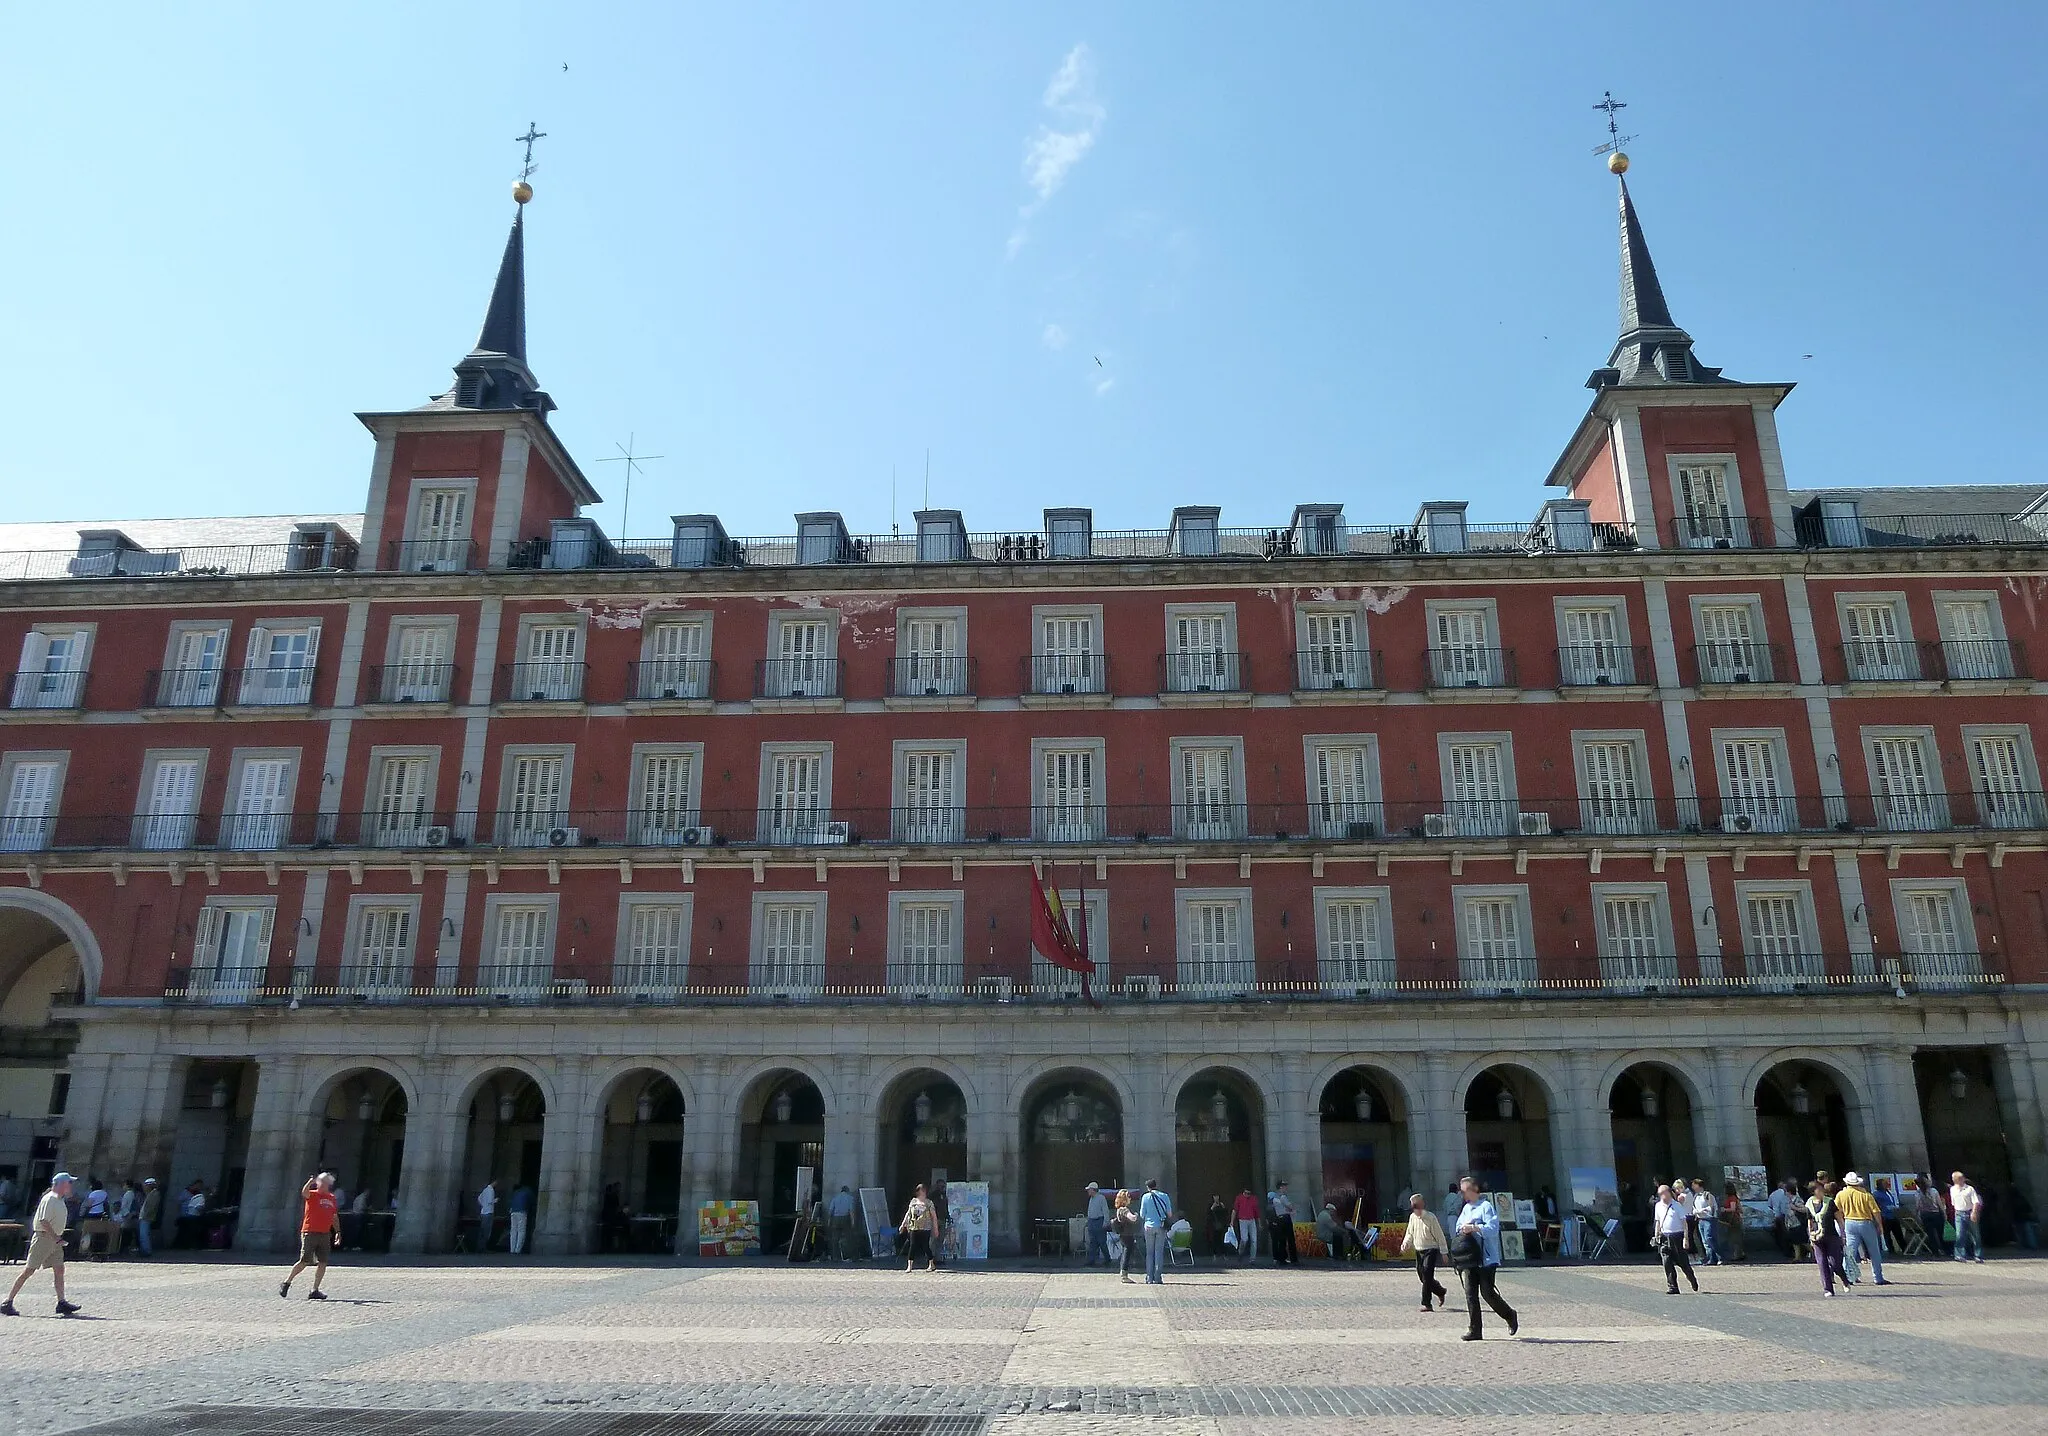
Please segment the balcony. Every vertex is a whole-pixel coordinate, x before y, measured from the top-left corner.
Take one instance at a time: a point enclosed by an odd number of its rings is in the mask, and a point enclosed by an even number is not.
[[[758,660],[756,664],[755,700],[812,700],[841,698],[841,662],[838,658],[811,657],[806,658]]]
[[[1473,690],[1511,690],[1518,687],[1514,649],[1471,646],[1440,646],[1424,650],[1423,659],[1429,691],[1436,694],[1457,693]]]
[[[315,670],[311,663],[294,665],[254,667],[237,670],[233,680],[233,704],[243,707],[302,707],[311,705]]]
[[[1300,699],[1314,696],[1358,694],[1380,696],[1383,688],[1381,676],[1383,666],[1379,652],[1359,649],[1322,648],[1294,651],[1292,658],[1296,697]]]
[[[1969,514],[1864,516],[1801,514],[1795,520],[1795,535],[1800,546],[1811,548],[2037,547],[2048,541],[2048,530],[2035,526],[2041,521],[2008,514]]]
[[[1039,653],[1020,661],[1023,695],[1027,699],[1051,700],[1046,706],[1058,706],[1062,701],[1079,703],[1089,706],[1105,706],[1111,691],[1110,661],[1106,653]],[[1104,700],[1102,704],[1089,704],[1090,699]]]
[[[892,658],[887,663],[887,695],[890,699],[915,700],[974,699],[978,690],[978,666],[975,658],[965,655],[929,653]]]
[[[336,971],[333,987],[338,994],[369,1001],[400,1001],[415,989],[411,962],[393,962],[344,965]]]
[[[1651,687],[1654,672],[1649,649],[1645,646],[1595,643],[1561,646],[1556,651],[1558,686],[1561,690],[1576,690]]]
[[[184,982],[167,991],[166,1000],[205,1005],[245,1005],[269,994],[266,985],[268,968],[259,966],[243,967],[195,967],[184,975]]]
[[[1251,664],[1248,654],[1224,651],[1184,651],[1159,655],[1159,694],[1163,700],[1250,700]]]
[[[364,687],[371,703],[396,706],[413,705],[446,705],[452,702],[460,677],[460,667],[449,662],[414,660],[388,665],[375,665],[368,668]]]
[[[144,707],[155,709],[212,709],[222,704],[227,674],[221,668],[189,668],[182,669],[150,670],[146,677]]]
[[[1790,682],[1779,675],[1789,673],[1782,645],[1744,641],[1717,641],[1692,645],[1691,652],[1697,684],[1702,688],[1752,688]]]
[[[439,573],[472,571],[477,568],[478,546],[472,539],[425,539],[402,541],[387,541],[384,546],[384,568],[388,571],[408,573]]]
[[[555,974],[551,964],[519,961],[484,961],[479,963],[475,985],[485,995],[498,1000],[541,1001],[553,995],[570,996],[572,992],[555,993]]]
[[[1669,530],[1673,547],[1681,549],[1746,549],[1768,546],[1771,529],[1767,520],[1738,516],[1691,515],[1678,517],[1670,521]]]
[[[1849,683],[1892,684],[1922,682],[1924,675],[1919,647],[1905,639],[1856,639],[1835,646],[1839,680]]]
[[[1925,645],[1928,672],[1949,684],[2030,684],[2033,678],[2024,647],[2017,641],[2002,639],[1942,640]]]
[[[711,702],[716,691],[716,664],[713,660],[697,658],[657,658],[631,662],[627,666],[627,691],[630,701],[650,703]]]
[[[497,701],[503,703],[526,704],[561,704],[580,703],[584,699],[587,664],[575,661],[551,659],[500,665],[500,672]]]
[[[88,674],[87,670],[38,668],[14,673],[10,694],[10,709],[17,712],[57,712],[78,710],[83,707]]]

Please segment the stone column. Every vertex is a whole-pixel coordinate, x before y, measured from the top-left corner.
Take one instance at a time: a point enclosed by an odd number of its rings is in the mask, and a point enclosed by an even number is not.
[[[123,1111],[127,1096],[142,1073],[135,1070],[144,1059],[127,1058],[111,1053],[74,1051],[66,1064],[70,1082],[59,1149],[59,1161],[80,1176],[97,1174],[110,1181],[128,1170],[131,1144],[127,1129],[132,1125]]]
[[[446,1251],[452,1244],[455,1164],[461,1161],[466,1135],[466,1113],[452,1111],[446,1059],[435,1057],[422,1061],[417,1103],[407,1110],[405,1159],[400,1172],[399,1210],[392,1241],[393,1252],[417,1253]]]
[[[1016,1095],[1012,1083],[1012,1060],[1007,1053],[983,1056],[973,1074],[981,1105],[969,1113],[968,1142],[970,1172],[990,1183],[990,1246],[992,1255],[1015,1256],[1023,1251],[1022,1223],[1026,1215],[1020,1142],[1021,1115],[1015,1108]]]
[[[1576,1123],[1561,1124],[1575,1127],[1567,1146],[1553,1152],[1552,1192],[1568,1199],[1570,1188],[1570,1170],[1574,1167],[1608,1167],[1614,1164],[1614,1156],[1610,1106],[1599,1086],[1596,1060],[1600,1054],[1576,1048],[1569,1053],[1568,1069],[1570,1087],[1566,1097],[1576,1115]]]
[[[1718,1131],[1717,1143],[1723,1163],[1739,1165],[1762,1165],[1761,1143],[1755,1120],[1754,1106],[1743,1086],[1741,1054],[1719,1047],[1713,1054],[1713,1084],[1712,1099]]]
[[[263,1057],[258,1066],[257,1089],[250,1122],[249,1155],[241,1201],[241,1217],[237,1231],[237,1244],[247,1251],[284,1250],[300,1216],[296,1208],[296,1192],[303,1179],[293,1181],[287,1167],[294,1145],[294,1135],[303,1125],[302,1095],[303,1061],[297,1055]]]
[[[588,1199],[588,1185],[596,1178],[595,1164],[582,1160],[598,1118],[588,1092],[589,1058],[582,1054],[564,1054],[555,1059],[555,1094],[545,1113],[540,1185],[529,1243],[534,1254],[553,1255],[583,1251],[589,1244],[587,1213],[594,1218],[596,1208]]]
[[[1857,1115],[1860,1119],[1853,1135],[1857,1159],[1864,1169],[1925,1171],[1927,1159],[1927,1147],[1910,1046],[1884,1045],[1864,1049],[1868,1100]]]
[[[1410,1137],[1414,1160],[1418,1168],[1418,1186],[1428,1197],[1432,1210],[1439,1210],[1449,1185],[1461,1176],[1468,1157],[1466,1123],[1462,1106],[1456,1101],[1449,1059],[1443,1052],[1429,1051],[1423,1054],[1422,1096],[1424,1111],[1412,1115]],[[1417,1125],[1427,1134],[1428,1149],[1425,1153],[1414,1140]]]
[[[839,1053],[832,1058],[833,1084],[837,1091],[826,1120],[827,1135],[824,1166],[817,1176],[822,1193],[834,1193],[841,1184],[858,1188],[875,1185],[877,1156],[876,1125],[880,1115],[876,1105],[879,1094],[869,1091],[867,1058],[855,1053]]]
[[[1171,1097],[1164,1090],[1163,1059],[1157,1051],[1134,1055],[1129,1072],[1134,1110],[1125,1113],[1125,1171],[1121,1180],[1140,1190],[1147,1179],[1157,1179],[1169,1191],[1174,1178],[1175,1151]]]
[[[2015,1183],[2037,1204],[2042,1200],[2044,1180],[2048,1180],[2048,1129],[2044,1129],[2041,1088],[2038,1069],[2025,1042],[2012,1042],[1991,1050],[1989,1056]]]
[[[695,1209],[703,1203],[731,1199],[739,1136],[735,1113],[729,1104],[724,1057],[701,1052],[696,1057],[692,1074],[696,1102],[685,1124],[684,1212],[682,1249],[695,1250]]]

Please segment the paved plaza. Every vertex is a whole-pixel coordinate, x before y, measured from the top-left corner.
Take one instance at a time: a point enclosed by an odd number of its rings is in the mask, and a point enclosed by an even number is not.
[[[1160,1289],[1068,1269],[951,1270],[910,1276],[892,1268],[531,1265],[504,1262],[337,1265],[325,1304],[276,1296],[282,1265],[214,1261],[72,1264],[72,1292],[90,1320],[54,1320],[45,1278],[23,1293],[24,1318],[0,1323],[6,1430],[27,1435],[115,1423],[123,1433],[633,1436],[784,1432],[821,1436],[1086,1436],[1109,1429],[1143,1436],[1562,1433],[1755,1433],[1821,1420],[1935,1422],[1945,1436],[2048,1431],[2048,1261],[2005,1257],[1983,1265],[1894,1262],[1893,1285],[1822,1300],[1811,1268],[1770,1261],[1701,1272],[1706,1295],[1667,1297],[1659,1270],[1631,1263],[1508,1270],[1501,1284],[1523,1319],[1518,1339],[1491,1319],[1485,1344],[1460,1343],[1462,1312],[1421,1315],[1408,1269],[1181,1269]]]

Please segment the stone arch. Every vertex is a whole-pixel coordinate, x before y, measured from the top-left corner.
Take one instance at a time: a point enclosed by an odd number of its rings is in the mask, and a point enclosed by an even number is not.
[[[922,1071],[935,1073],[952,1082],[960,1091],[966,1103],[969,1121],[986,1117],[978,1087],[968,1069],[949,1058],[937,1056],[927,1057],[906,1056],[897,1058],[873,1070],[861,1087],[864,1110],[860,1115],[872,1119],[885,1112],[891,1089],[906,1077]]]
[[[594,1237],[590,1250],[648,1252],[673,1251],[684,1202],[684,1136],[691,1112],[687,1091],[667,1064],[656,1060],[617,1062],[593,1088],[596,1098],[591,1120],[579,1124],[587,1134],[584,1167],[591,1179],[578,1185],[577,1207],[571,1219],[583,1228],[571,1241],[578,1250],[583,1240]]]
[[[293,1185],[317,1167],[333,1171],[344,1192],[342,1242],[373,1250],[389,1250],[395,1226],[391,1198],[398,1196],[400,1212],[412,1204],[403,1147],[419,1109],[418,1077],[403,1063],[376,1057],[328,1060],[305,1086],[311,1097],[304,1110],[301,1150],[309,1159],[296,1164],[289,1178]],[[345,1109],[338,1118],[329,1115],[336,1096],[348,1085],[368,1076],[381,1079],[381,1084],[362,1083],[373,1106],[368,1118]],[[359,1217],[350,1210],[358,1193],[368,1192],[367,1211]],[[372,1085],[383,1089],[373,1097]]]
[[[820,1093],[828,1117],[836,1113],[841,1097],[825,1070],[812,1060],[797,1056],[758,1059],[732,1074],[726,1089],[734,1094],[733,1108],[743,1122],[747,1120],[747,1109],[764,1101],[770,1085],[768,1079],[786,1075],[805,1077]]]
[[[1826,1167],[1837,1175],[1880,1150],[1870,1123],[1871,1114],[1860,1075],[1844,1066],[1839,1053],[1800,1048],[1775,1050],[1759,1059],[1745,1075],[1744,1089],[1756,1128],[1762,1162],[1774,1183],[1790,1175],[1804,1183],[1817,1168]],[[1792,1066],[1807,1068],[1824,1077],[1842,1106],[1838,1123],[1823,1093],[1819,1106],[1802,1115],[1795,1110],[1796,1092],[1772,1080],[1775,1073]],[[1780,1110],[1766,1113],[1767,1105]]]
[[[1868,1106],[1868,1096],[1863,1087],[1862,1074],[1844,1065],[1839,1051],[1806,1047],[1772,1049],[1756,1058],[1744,1074],[1742,1089],[1746,1100],[1753,1105],[1763,1079],[1779,1066],[1794,1062],[1824,1069],[1840,1088],[1852,1112],[1861,1111]]]
[[[1700,1085],[1684,1066],[1661,1051],[1627,1054],[1604,1070],[1595,1096],[1606,1115],[1620,1214],[1631,1222],[1649,1220],[1659,1184],[1687,1180],[1704,1174],[1701,1154],[1710,1136],[1706,1121],[1712,1111],[1702,1101]],[[1720,1184],[1709,1185],[1718,1200]]]
[[[1085,1213],[1084,1183],[1092,1180],[1107,1185],[1131,1180],[1124,1170],[1132,1105],[1126,1084],[1094,1065],[1053,1059],[1034,1064],[1035,1071],[1018,1085],[1019,1101],[1016,1113],[1024,1173],[1019,1229],[1026,1252],[1038,1250],[1041,1222],[1046,1240],[1066,1241],[1066,1219]],[[1071,1112],[1064,1109],[1069,1092],[1076,1098]]]
[[[1123,1075],[1093,1060],[1050,1056],[1040,1058],[1018,1073],[1012,1090],[1018,1094],[1018,1119],[1022,1117],[1024,1108],[1048,1082],[1068,1076],[1078,1076],[1099,1083],[1113,1093],[1127,1119],[1136,1106],[1135,1093]]]
[[[675,1085],[682,1098],[686,1113],[695,1113],[698,1105],[693,1085],[685,1073],[673,1063],[657,1057],[618,1059],[592,1075],[590,1088],[596,1095],[596,1106],[601,1112],[619,1085],[638,1073],[653,1072],[665,1077]]]
[[[1497,1053],[1480,1056],[1461,1073],[1455,1087],[1456,1111],[1466,1127],[1464,1173],[1477,1177],[1483,1190],[1504,1189],[1519,1197],[1534,1197],[1547,1187],[1554,1195],[1560,1188],[1559,1153],[1570,1150],[1570,1088],[1548,1064],[1525,1053]],[[1484,1111],[1474,1108],[1483,1101],[1482,1084],[1506,1090],[1511,1103],[1504,1115],[1487,1103]],[[1531,1097],[1540,1101],[1544,1109],[1540,1115],[1531,1111]]]
[[[1628,1069],[1638,1066],[1656,1066],[1664,1069],[1681,1083],[1695,1114],[1710,1112],[1713,1108],[1714,1085],[1710,1075],[1698,1069],[1688,1056],[1661,1049],[1637,1049],[1613,1055],[1597,1078],[1597,1092],[1603,1098],[1610,1095],[1615,1084]]]
[[[465,1116],[468,1107],[489,1080],[505,1072],[514,1072],[531,1079],[539,1090],[545,1110],[554,1111],[557,1105],[557,1095],[551,1073],[540,1064],[522,1056],[504,1056],[485,1059],[457,1089],[458,1095],[450,1109],[452,1115],[459,1120]]]
[[[1352,1053],[1333,1058],[1326,1062],[1309,1077],[1305,1089],[1309,1112],[1319,1112],[1323,1093],[1337,1076],[1356,1067],[1375,1072],[1397,1091],[1404,1113],[1411,1117],[1426,1109],[1419,1074],[1398,1059],[1405,1054],[1369,1053]]]
[[[813,1065],[800,1059],[777,1059],[755,1063],[734,1083],[735,1099],[730,1118],[736,1122],[738,1160],[735,1170],[735,1197],[760,1203],[761,1235],[766,1250],[780,1250],[788,1244],[798,1215],[800,1170],[811,1168],[812,1199],[823,1189],[828,1161],[835,1157],[829,1145],[835,1112],[833,1091]],[[785,1116],[778,1097],[784,1093],[790,1097]]]
[[[1220,1196],[1227,1207],[1243,1189],[1264,1192],[1268,1185],[1267,1140],[1271,1132],[1274,1104],[1253,1075],[1241,1063],[1206,1062],[1184,1065],[1167,1089],[1174,1128],[1174,1164],[1171,1193],[1192,1224],[1201,1229],[1210,1196]],[[1309,1191],[1295,1193],[1297,1201],[1308,1202]]]
[[[1568,1105],[1570,1085],[1567,1076],[1553,1066],[1545,1055],[1525,1052],[1496,1052],[1474,1055],[1454,1078],[1451,1091],[1454,1104],[1461,1107],[1466,1100],[1472,1083],[1489,1070],[1497,1068],[1517,1069],[1534,1078],[1548,1108],[1553,1111]]]
[[[90,925],[69,905],[47,892],[33,888],[0,887],[0,911],[11,909],[33,914],[52,924],[69,942],[79,966],[85,1001],[92,1002],[98,999],[104,974],[104,960],[96,937]],[[4,992],[22,974],[0,974],[0,992]]]
[[[510,1250],[530,1252],[543,1174],[542,1156],[551,1118],[561,1115],[558,1094],[550,1075],[542,1066],[522,1057],[500,1056],[484,1061],[460,1087],[447,1117],[451,1136],[459,1124],[461,1135],[461,1164],[455,1169],[455,1230],[457,1244],[473,1251]],[[486,1101],[486,1088],[507,1073],[530,1081],[538,1098],[538,1111],[522,1110],[516,1097],[507,1121],[501,1103],[509,1094],[499,1092],[497,1101]],[[477,1195],[488,1182],[498,1196],[490,1222],[483,1221]],[[523,1187],[529,1207],[523,1220],[514,1225],[513,1200]]]
[[[1347,1220],[1356,1209],[1364,1223],[1387,1217],[1402,1218],[1405,1208],[1403,1194],[1417,1189],[1417,1154],[1414,1149],[1416,1104],[1400,1075],[1375,1056],[1325,1066],[1309,1092],[1314,1102],[1320,1181],[1318,1201],[1335,1201]],[[1368,1110],[1362,1110],[1357,1097],[1362,1086],[1375,1095]]]
[[[967,1091],[945,1065],[926,1063],[898,1064],[888,1081],[869,1084],[876,1095],[872,1117],[877,1144],[877,1183],[885,1190],[890,1210],[900,1210],[919,1181],[929,1183],[936,1172],[943,1171],[948,1181],[968,1178],[970,1139],[976,1120]],[[929,1110],[919,1113],[919,1098],[929,1097]]]

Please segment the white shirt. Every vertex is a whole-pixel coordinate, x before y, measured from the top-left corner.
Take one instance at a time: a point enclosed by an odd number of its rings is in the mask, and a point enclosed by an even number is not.
[[[1675,1198],[1669,1201],[1661,1199],[1656,1204],[1656,1226],[1660,1234],[1670,1236],[1682,1236],[1685,1232],[1688,1207],[1684,1201]]]
[[[493,1184],[487,1184],[479,1193],[477,1201],[480,1215],[487,1217],[493,1215],[497,1202],[497,1195]]]
[[[182,1212],[188,1216],[204,1216],[206,1208],[206,1198],[203,1192],[188,1194],[182,1204]]]
[[[1701,1221],[1710,1221],[1716,1218],[1718,1206],[1711,1193],[1703,1191],[1692,1194],[1691,1200],[1693,1215]]]
[[[1976,1218],[1981,1204],[1981,1199],[1974,1186],[1967,1183],[1953,1185],[1950,1190],[1950,1201],[1955,1217],[1960,1220]]]
[[[46,1229],[60,1236],[68,1226],[68,1210],[65,1199],[52,1190],[47,1190],[37,1206],[32,1225],[32,1234],[41,1235]]]
[[[1283,1191],[1275,1192],[1272,1205],[1276,1218],[1290,1220],[1294,1217],[1294,1206],[1289,1194]]]

